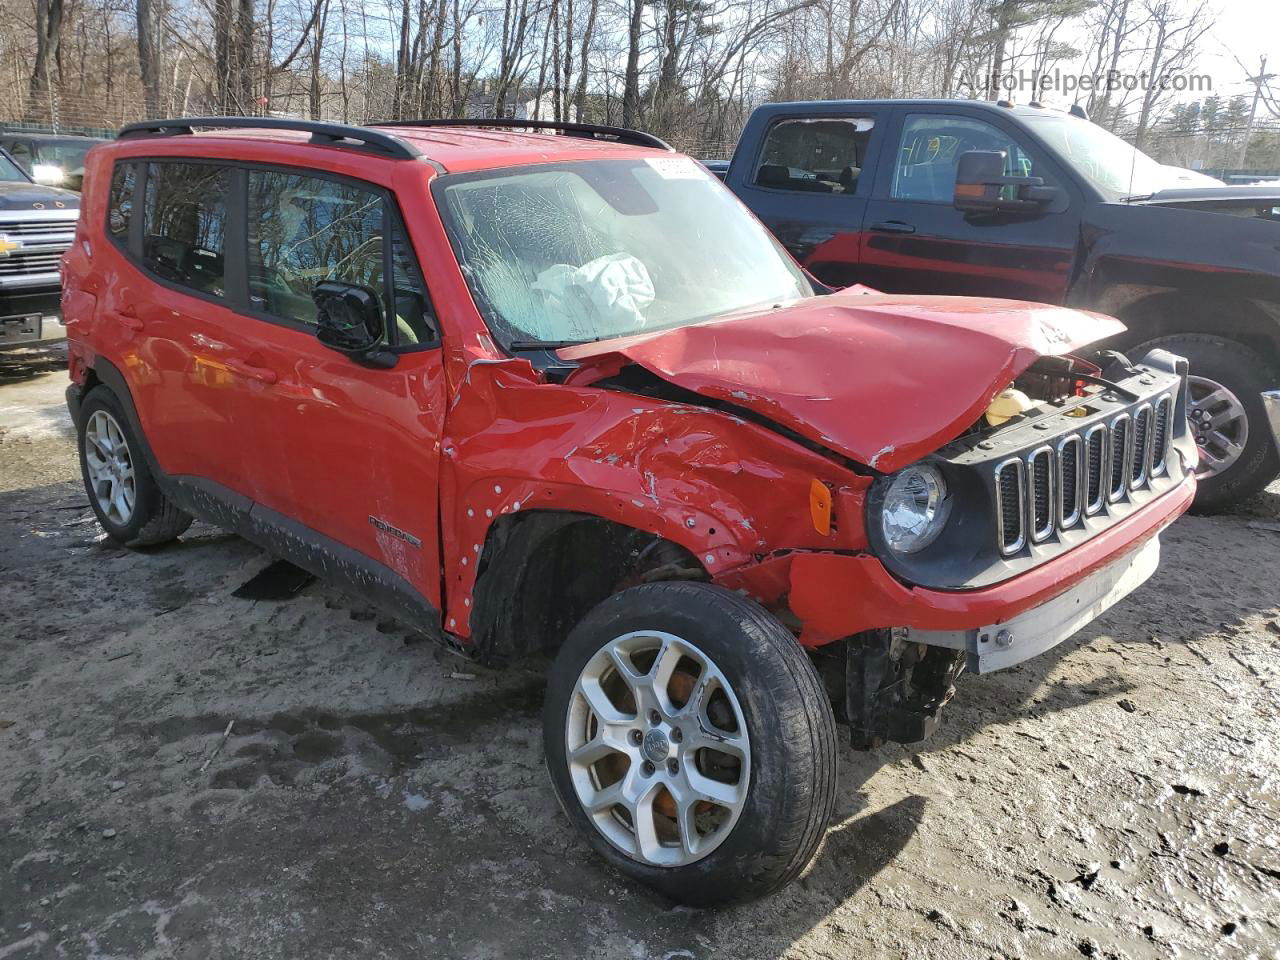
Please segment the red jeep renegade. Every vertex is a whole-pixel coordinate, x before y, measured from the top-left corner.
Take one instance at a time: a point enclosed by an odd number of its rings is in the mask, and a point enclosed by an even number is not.
[[[1019,302],[830,291],[805,274],[712,174],[648,134],[575,124],[429,121],[365,128],[283,120],[212,119],[139,123],[91,153],[76,241],[64,264],[72,407],[88,499],[109,536],[131,546],[171,541],[197,516],[230,529],[486,662],[553,653],[543,715],[547,769],[566,815],[614,866],[683,902],[712,903],[759,896],[798,876],[819,846],[834,804],[838,711],[858,746],[925,738],[963,670],[987,673],[1055,646],[1147,578],[1158,563],[1158,533],[1191,503],[1195,449],[1186,426],[1186,363],[1166,353],[1088,362],[1079,349],[1118,330],[1109,317]]]

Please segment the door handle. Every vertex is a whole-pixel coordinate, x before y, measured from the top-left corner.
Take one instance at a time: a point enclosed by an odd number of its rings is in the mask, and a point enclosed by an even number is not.
[[[225,362],[228,368],[241,376],[267,384],[273,384],[277,382],[278,376],[274,370],[264,367],[254,365],[244,361],[226,360]]]
[[[871,224],[870,229],[876,232],[902,234],[913,234],[916,230],[915,226],[901,221],[884,221]]]

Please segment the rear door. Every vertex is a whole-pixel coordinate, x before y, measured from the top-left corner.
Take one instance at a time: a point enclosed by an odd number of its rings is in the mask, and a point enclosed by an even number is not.
[[[871,191],[872,173],[882,137],[881,131],[887,112],[870,109],[817,115],[780,113],[769,116],[760,130],[744,132],[744,143],[760,141],[760,150],[754,158],[735,159],[731,175],[731,187],[805,268],[828,286],[844,287],[857,281],[861,229]]]
[[[440,606],[438,507],[440,441],[445,411],[443,365],[438,332],[418,263],[391,193],[371,183],[295,169],[251,167],[246,171],[247,281],[253,355],[272,376],[250,427],[263,440],[252,466],[256,502],[295,522],[325,550],[330,540],[376,561],[408,581],[438,610]],[[328,280],[357,284],[376,292],[385,312],[387,350],[397,358],[392,368],[365,365],[322,345],[316,338],[316,307],[310,293],[318,282]]]
[[[207,478],[236,493],[249,495],[252,485],[245,469],[253,397],[266,386],[256,378],[250,337],[254,321],[240,313],[230,240],[241,228],[233,198],[238,170],[215,162],[122,160],[114,168],[106,227],[110,246],[100,254],[117,262],[103,273],[112,278],[100,294],[99,328],[96,332],[124,373],[147,439],[163,471],[175,476]]]
[[[888,135],[892,148],[885,151],[867,210],[866,235],[858,274],[862,282],[887,292],[989,296],[1059,303],[1065,298],[1078,237],[1082,200],[1054,163],[1013,124],[1002,118],[967,115],[962,108],[935,107],[898,107]],[[973,215],[954,208],[954,183],[959,154],[971,150],[996,150],[1006,152],[1006,175],[1037,176],[1060,189],[1059,197],[1036,215]]]

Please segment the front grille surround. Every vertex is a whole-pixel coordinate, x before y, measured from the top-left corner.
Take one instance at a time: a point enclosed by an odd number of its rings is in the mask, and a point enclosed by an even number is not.
[[[1187,483],[1197,454],[1186,424],[1186,361],[1156,349],[1123,376],[1038,405],[1033,411],[993,429],[975,428],[941,448],[928,458],[944,475],[955,507],[938,538],[926,548],[910,555],[895,552],[881,534],[885,493],[893,481],[889,476],[876,477],[867,498],[867,534],[871,550],[894,576],[906,584],[945,591],[967,591],[994,586],[1050,563],[1135,517]],[[1133,415],[1146,403],[1154,411],[1142,453],[1148,457],[1144,485],[1130,490],[1131,448],[1127,436],[1120,437],[1121,496],[1110,501],[1112,422],[1131,424]],[[1047,508],[1054,514],[1053,532],[1038,543],[1032,539],[1036,504],[1042,522]],[[1051,471],[1043,461],[1045,447],[1051,451]],[[1047,527],[1041,522],[1037,532],[1044,537]],[[1036,476],[1044,481],[1037,495]]]
[[[1175,402],[1173,394],[1166,394],[1079,431],[1070,432],[1021,456],[1002,460],[994,469],[998,550],[1005,557],[1015,556],[1029,545],[1039,545],[1127,501],[1132,493],[1147,488],[1154,480],[1167,474],[1173,432],[1171,428]]]

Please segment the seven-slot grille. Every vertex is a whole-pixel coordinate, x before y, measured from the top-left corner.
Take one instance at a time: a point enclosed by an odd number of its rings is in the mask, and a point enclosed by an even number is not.
[[[1012,555],[1029,543],[1041,543],[1051,538],[1057,530],[1066,530],[1103,511],[1109,504],[1119,502],[1166,471],[1174,401],[1170,394],[1080,432],[1064,435],[1053,445],[1040,446],[1025,456],[1004,460],[995,469],[998,539],[1003,554]]]

